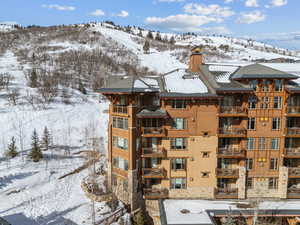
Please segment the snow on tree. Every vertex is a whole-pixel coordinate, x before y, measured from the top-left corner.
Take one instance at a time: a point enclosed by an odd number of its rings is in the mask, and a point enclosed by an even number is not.
[[[33,88],[39,87],[38,86],[38,77],[37,73],[35,69],[32,69],[29,75],[29,86]]]
[[[151,31],[149,31],[147,35],[147,38],[150,39],[154,39],[153,35]]]
[[[32,137],[31,150],[30,155],[29,153],[30,158],[34,161],[32,162],[37,162],[41,160],[43,157],[43,153],[42,155],[41,148],[39,138],[37,133],[35,129],[34,129]]]
[[[44,152],[45,151],[49,150],[51,143],[51,135],[46,125],[43,132],[43,135],[41,143],[41,148]]]
[[[171,37],[169,43],[170,41],[170,44],[174,45],[176,41],[175,40],[174,36]]]
[[[18,153],[17,150],[16,144],[15,137],[12,137],[11,142],[8,146],[8,148],[5,154],[6,156],[7,157],[12,158],[16,157]]]
[[[150,43],[147,39],[144,44],[143,49],[145,54],[149,54],[150,48]]]
[[[163,41],[162,40],[160,33],[157,33],[155,39],[155,40],[159,41]]]

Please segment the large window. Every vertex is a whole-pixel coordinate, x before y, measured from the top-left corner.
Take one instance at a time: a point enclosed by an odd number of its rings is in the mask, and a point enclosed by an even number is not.
[[[276,96],[274,97],[273,108],[276,109],[280,109],[282,106],[282,97],[280,96]]]
[[[186,149],[187,147],[187,139],[185,138],[171,138],[171,149],[182,150],[182,149]]]
[[[186,129],[187,127],[187,122],[185,118],[174,118],[174,122],[173,123],[172,128],[180,130]]]
[[[262,84],[262,91],[264,92],[268,92],[269,91],[270,81],[266,80],[264,80]]]
[[[248,130],[255,130],[255,120],[256,122],[255,118],[248,118]]]
[[[269,106],[269,97],[265,96],[261,98],[261,108],[263,109],[267,109]]]
[[[266,138],[264,137],[260,137],[259,140],[259,150],[265,150],[266,148]]]
[[[276,158],[271,158],[270,163],[270,170],[277,170],[278,168],[278,159]]]
[[[128,169],[128,161],[120,157],[113,157],[113,166],[116,168],[121,169],[127,171]]]
[[[255,138],[248,138],[247,141],[247,150],[251,150],[255,149]]]
[[[252,96],[250,96],[248,101],[249,109],[255,109],[256,107],[256,101],[257,103],[256,97]]]
[[[176,159],[172,159],[171,162],[172,165],[171,166],[172,170],[185,170],[186,168],[186,159],[180,158],[174,158]]]
[[[272,130],[279,130],[280,128],[280,118],[273,118],[272,123]]]
[[[246,158],[246,170],[252,170],[253,168],[253,159],[252,158],[248,158],[247,160]]]
[[[279,138],[271,138],[271,150],[279,150],[279,146],[280,140]]]
[[[172,178],[171,181],[171,189],[186,189],[186,178]]]
[[[127,118],[119,117],[113,117],[113,128],[125,129],[126,131],[128,128],[128,120]]]
[[[269,189],[278,189],[278,178],[270,178],[269,177],[268,184]]]
[[[279,92],[282,91],[283,87],[283,80],[275,80],[275,91]]]
[[[174,99],[176,100],[172,100],[172,108],[177,109],[182,109],[186,108],[186,101],[184,100]]]
[[[113,146],[121,149],[126,150],[128,149],[128,139],[116,136],[113,136]]]

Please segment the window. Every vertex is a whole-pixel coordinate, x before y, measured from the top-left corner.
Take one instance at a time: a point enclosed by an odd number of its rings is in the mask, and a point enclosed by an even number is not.
[[[252,170],[253,168],[253,159],[252,158],[248,158],[247,160],[246,158],[246,170]]]
[[[247,141],[247,148],[248,150],[252,150],[255,149],[255,138],[248,138]]]
[[[154,118],[146,118],[148,119],[143,119],[142,122],[142,126],[145,127],[153,128],[160,127],[163,125],[163,121],[162,119]]]
[[[252,189],[253,187],[253,178],[249,178],[249,176],[246,180],[246,186],[248,189]]]
[[[209,178],[209,172],[201,172],[202,176],[202,178]]]
[[[280,109],[282,106],[282,97],[280,96],[276,96],[274,97],[273,108],[276,109]]]
[[[171,138],[171,149],[178,149],[176,150],[186,149],[187,145],[187,139],[185,138]]]
[[[185,170],[186,168],[186,159],[180,158],[175,158],[177,159],[173,159],[171,160],[172,166],[172,170]]]
[[[256,98],[254,96],[250,96],[248,101],[249,109],[255,109],[256,107]]]
[[[120,96],[120,98],[119,105],[124,106],[126,106],[127,105],[126,96]]]
[[[273,118],[272,123],[272,130],[279,130],[280,128],[280,118]]]
[[[113,146],[121,149],[126,150],[128,149],[128,139],[120,137],[114,136],[113,137]]]
[[[113,157],[113,166],[116,168],[121,169],[127,171],[128,169],[128,161],[120,157]]]
[[[259,140],[259,150],[265,150],[266,148],[266,138],[262,137],[260,137]]]
[[[218,188],[222,188],[223,189],[228,188],[229,184],[228,185],[228,180],[223,178],[219,178],[217,181],[217,186]]]
[[[268,183],[269,190],[270,189],[277,189],[278,187],[278,178],[269,178]]]
[[[160,100],[159,96],[153,96],[152,101],[153,106],[160,106]]]
[[[126,131],[128,128],[128,120],[127,118],[117,117],[113,117],[113,128],[125,129]]]
[[[269,106],[269,97],[264,96],[264,97],[261,98],[261,108],[263,109],[267,109]]]
[[[172,178],[171,181],[171,189],[186,189],[186,178]]]
[[[268,80],[264,80],[262,84],[262,91],[264,92],[268,92],[269,91],[269,87],[270,83]]]
[[[251,130],[255,130],[255,118],[248,118],[248,129]]]
[[[283,89],[283,80],[275,80],[275,91],[278,92],[282,91]]]
[[[270,170],[277,170],[278,168],[278,159],[276,158],[271,158],[270,163]]]
[[[186,101],[184,100],[178,100],[176,99],[172,101],[172,108],[177,109],[185,109],[186,107]]]
[[[202,157],[205,158],[209,158],[209,152],[202,152]]]
[[[186,129],[187,125],[186,119],[184,118],[174,118],[173,128],[172,126],[172,128],[180,130]]]
[[[258,84],[257,80],[251,80],[250,83],[250,87],[254,89],[255,92],[257,89],[257,84]]]
[[[279,143],[280,139],[278,138],[271,138],[271,150],[279,150]]]

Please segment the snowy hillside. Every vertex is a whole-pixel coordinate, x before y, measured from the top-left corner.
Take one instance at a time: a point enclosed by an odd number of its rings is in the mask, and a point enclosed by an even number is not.
[[[0,32],[8,32],[16,29],[16,23],[10,22],[0,22]]]

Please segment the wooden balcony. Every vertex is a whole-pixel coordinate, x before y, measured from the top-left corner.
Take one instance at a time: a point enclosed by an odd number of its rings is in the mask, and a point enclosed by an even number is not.
[[[114,114],[123,115],[127,115],[128,113],[128,107],[126,106],[113,105],[112,108],[112,113]]]
[[[286,128],[286,132],[285,133],[287,137],[300,137],[300,128],[296,127],[291,127],[293,128]]]
[[[216,176],[219,178],[238,178],[239,176],[239,170],[237,169],[233,169],[221,168],[217,168],[216,171]]]
[[[248,116],[248,112],[247,108],[245,108],[241,106],[221,106],[219,116],[222,117],[246,117]]]
[[[146,158],[162,158],[166,157],[166,150],[162,147],[158,147],[160,148],[142,148],[142,153],[141,157]]]
[[[166,129],[162,127],[142,127],[141,130],[142,136],[147,137],[162,137],[166,136]]]
[[[300,199],[300,188],[288,188],[287,191],[287,198],[294,199]]]
[[[285,153],[284,157],[287,158],[300,158],[300,147],[296,148],[287,148],[285,149]]]
[[[288,106],[287,109],[287,116],[292,117],[300,117],[300,107],[298,106]]]
[[[244,149],[232,147],[226,147],[224,148],[218,148],[217,155],[218,158],[245,158],[246,156],[246,151]]]
[[[154,179],[154,178],[158,179],[162,179],[166,177],[166,171],[164,169],[158,168],[143,168],[142,171],[142,177],[146,179],[146,178],[150,178]]]
[[[144,188],[143,191],[144,195],[144,199],[153,200],[159,199],[163,199],[168,198],[168,189],[162,189],[152,188],[154,189],[150,188]]]
[[[237,199],[238,197],[238,188],[215,188],[215,198],[218,199]]]
[[[289,178],[300,178],[300,167],[291,167],[293,168],[289,168]]]
[[[219,131],[219,137],[246,137],[247,135],[247,130],[244,128],[220,128]]]

